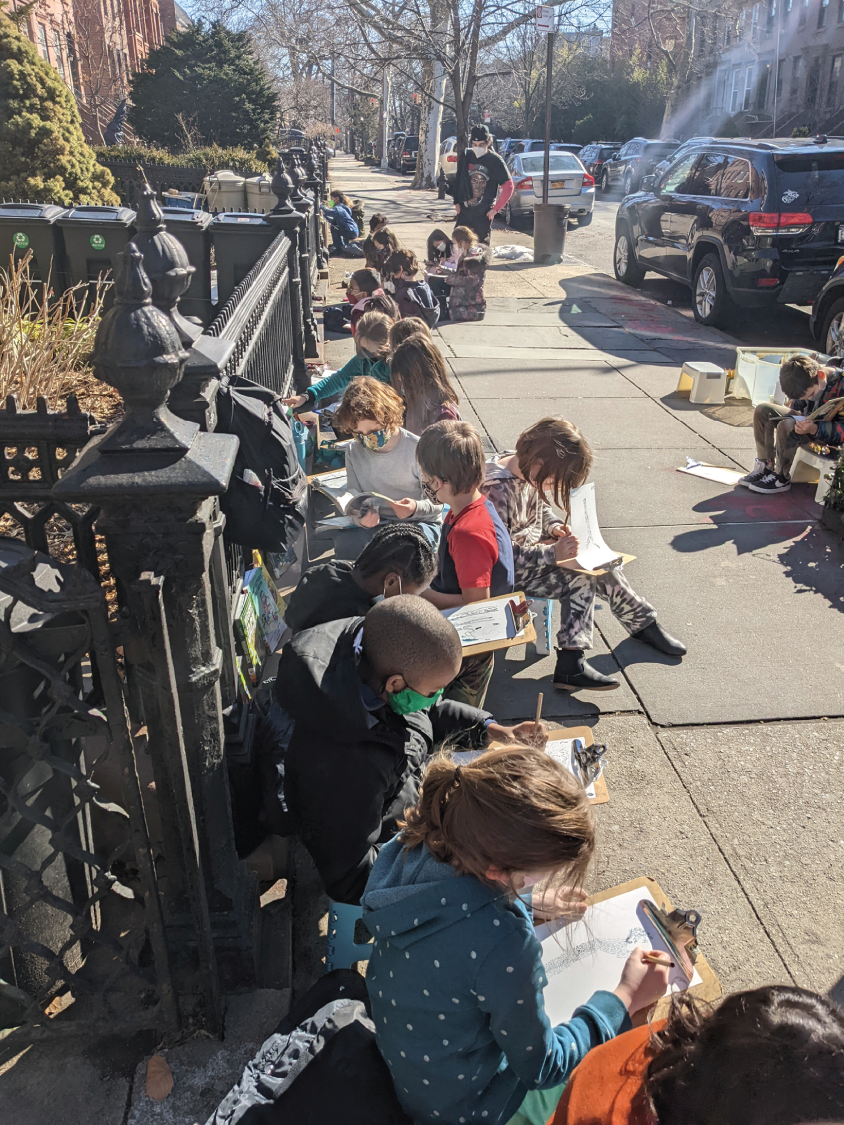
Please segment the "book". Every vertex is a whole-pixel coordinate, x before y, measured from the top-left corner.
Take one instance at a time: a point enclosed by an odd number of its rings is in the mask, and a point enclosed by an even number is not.
[[[253,598],[258,623],[267,654],[274,652],[284,632],[285,625],[278,608],[277,601],[266,582],[263,569],[257,566],[244,575],[244,588]]]
[[[253,595],[248,588],[244,588],[239,596],[235,608],[233,623],[235,636],[246,664],[247,675],[252,684],[257,684],[260,679],[266,645],[260,627],[257,609]]]
[[[393,500],[385,495],[373,492],[363,493],[354,493],[348,488],[346,470],[342,469],[309,478],[312,489],[326,497],[331,503],[337,516],[344,517],[360,516],[368,510],[376,510],[381,514],[389,516],[394,515]],[[354,520],[351,524],[341,523],[333,518],[322,523],[330,522],[332,526],[354,526]]]
[[[616,568],[626,561],[626,557],[608,547],[603,538],[597,517],[596,508],[595,485],[592,481],[582,486],[571,490],[569,526],[571,534],[579,539],[579,550],[572,568],[592,573]]]

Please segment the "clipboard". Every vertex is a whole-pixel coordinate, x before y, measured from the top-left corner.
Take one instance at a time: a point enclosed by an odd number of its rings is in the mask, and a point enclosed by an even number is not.
[[[591,896],[587,901],[589,905],[609,900],[633,890],[646,889],[657,906],[669,912],[674,909],[673,904],[657,882],[649,877],[640,877]],[[701,978],[701,983],[688,989],[689,994],[703,1000],[713,1002],[724,993],[721,984],[701,950],[695,962],[695,967]],[[658,1001],[655,1007],[634,1013],[632,1020],[634,1027],[643,1026],[649,1019],[658,1020],[666,1018],[670,1007],[671,997],[666,995]]]
[[[592,729],[588,727],[565,728],[547,722],[549,733],[562,735],[567,739],[580,738],[587,747],[594,744]],[[600,776],[594,781],[595,797],[588,798],[590,804],[599,805],[608,803],[610,799],[604,773],[603,771]],[[489,744],[488,749],[497,748],[506,748],[507,744],[495,741]],[[633,889],[631,886],[624,889]]]
[[[617,568],[605,568],[594,570],[590,570],[579,567],[565,567],[572,572],[586,574],[594,576],[602,576]],[[635,561],[636,557],[630,554],[620,553],[619,557],[621,560],[621,567],[630,562]]]
[[[463,657],[482,654],[508,648],[527,643],[534,643],[536,639],[536,632],[531,618],[521,632],[510,638],[462,646],[462,653]],[[515,591],[509,594],[501,595],[479,602],[469,604],[482,606],[492,602],[511,601],[525,601],[525,594],[519,591]]]

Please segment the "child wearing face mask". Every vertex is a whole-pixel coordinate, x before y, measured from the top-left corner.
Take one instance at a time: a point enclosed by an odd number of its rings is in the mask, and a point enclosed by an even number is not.
[[[427,242],[427,254],[426,265],[433,267],[441,266],[445,262],[453,255],[453,241],[443,230],[437,228],[429,236]]]
[[[533,920],[583,914],[585,897],[579,889],[595,849],[595,826],[585,790],[563,766],[535,748],[513,746],[487,751],[461,767],[442,755],[429,764],[417,805],[406,812],[400,834],[381,848],[362,897],[363,917],[374,941],[366,978],[379,1050],[389,1066],[398,1098],[414,1122],[484,1122],[493,1125],[545,1125],[553,1113],[567,1078],[588,1051],[631,1027],[630,1015],[656,1001],[667,989],[669,958],[652,964],[639,946],[632,951],[614,991],[598,991],[565,1023],[552,1027],[544,1008],[545,975]],[[519,893],[541,881],[546,889],[534,891],[532,905]]]
[[[455,202],[457,222],[473,229],[480,241],[488,244],[492,220],[505,205],[513,193],[513,181],[507,168],[500,156],[494,151],[491,134],[485,124],[472,127],[470,138],[470,147],[460,157],[452,191]]]
[[[358,322],[355,337],[356,355],[339,370],[311,385],[306,392],[283,399],[283,404],[295,410],[310,410],[319,402],[344,392],[353,379],[365,376],[388,384],[390,379],[389,357],[390,353],[389,334],[395,319],[382,312],[366,311]],[[370,300],[386,300],[386,297],[374,298]]]
[[[335,415],[335,425],[341,431],[353,434],[355,441],[346,452],[347,489],[354,494],[375,493],[379,495],[378,506],[370,505],[351,515],[356,527],[338,533],[335,538],[335,553],[342,558],[355,558],[371,537],[373,529],[383,521],[408,520],[417,523],[432,544],[438,543],[442,511],[442,504],[426,498],[421,485],[419,467],[416,461],[417,436],[403,428],[404,404],[399,395],[389,386],[373,378],[364,377],[352,380]]]
[[[276,700],[291,721],[284,740],[276,746],[276,768],[265,790],[265,809],[269,799],[278,802],[280,788],[295,831],[310,852],[329,896],[337,901],[358,904],[380,846],[395,835],[398,820],[417,800],[423,772],[436,746],[445,743],[480,749],[493,739],[508,742],[523,738],[532,721],[513,728],[501,726],[486,712],[441,699],[442,691],[459,666],[462,649],[456,629],[423,599],[405,594],[384,599],[364,616],[331,621],[299,633],[283,648],[276,685]]]

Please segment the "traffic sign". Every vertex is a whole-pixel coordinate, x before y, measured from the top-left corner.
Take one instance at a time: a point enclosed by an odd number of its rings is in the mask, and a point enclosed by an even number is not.
[[[554,7],[539,5],[536,9],[536,31],[539,33],[553,33],[554,29]]]

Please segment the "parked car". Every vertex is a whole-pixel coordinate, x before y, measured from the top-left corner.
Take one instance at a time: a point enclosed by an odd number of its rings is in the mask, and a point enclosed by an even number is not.
[[[764,141],[718,140],[678,158],[658,180],[645,176],[640,193],[624,198],[617,213],[614,264],[616,277],[627,284],[638,285],[649,269],[691,285],[695,319],[706,325],[723,323],[734,306],[747,308],[787,304],[810,305],[820,296],[824,304],[814,313],[819,337],[829,333],[830,308],[822,294],[844,249],[844,140],[818,137]]]
[[[598,187],[603,187],[603,168],[606,161],[621,148],[621,142],[600,141],[592,143],[582,148],[578,154],[579,158],[586,169],[594,178]]]
[[[388,166],[398,171],[399,154],[403,145],[406,133],[399,131],[393,134],[388,143],[387,154],[387,158]]]
[[[626,144],[603,165],[601,185],[602,190],[606,192],[612,188],[621,188],[625,196],[639,190],[643,177],[653,172],[654,167],[660,160],[674,152],[681,142],[675,139],[654,141],[643,138],[635,138]]]
[[[653,167],[652,174],[658,179],[675,160],[689,152],[701,149],[707,145],[716,142],[718,138],[712,137],[692,137],[683,142],[669,155],[667,155]]]
[[[820,347],[821,352],[827,355],[839,357],[844,356],[844,257],[839,257],[832,274],[815,300],[812,310],[810,321],[811,330]]]
[[[595,191],[594,179],[585,169],[576,155],[565,152],[549,152],[549,202],[567,204],[570,208],[570,217],[577,219],[579,226],[585,226],[592,222]],[[532,217],[534,203],[541,202],[544,171],[544,151],[512,155],[506,162],[514,181],[514,191],[504,209],[503,216],[506,225],[511,226],[528,217]]]
[[[442,187],[442,180],[450,187],[456,174],[458,158],[457,139],[454,135],[443,140],[439,148],[437,178],[438,186]]]
[[[397,170],[403,173],[416,172],[419,143],[419,135],[406,135],[400,149],[397,148],[398,156]]]
[[[525,139],[515,141],[509,153],[513,155],[529,152],[545,151],[545,143],[544,139]],[[568,151],[576,154],[579,153],[582,146],[561,142],[551,142],[549,148],[549,152],[558,151]]]
[[[502,140],[498,148],[498,152],[502,159],[506,159],[513,151],[517,145],[521,143],[521,138],[515,138],[507,137]]]

